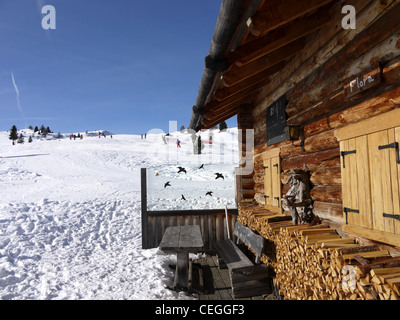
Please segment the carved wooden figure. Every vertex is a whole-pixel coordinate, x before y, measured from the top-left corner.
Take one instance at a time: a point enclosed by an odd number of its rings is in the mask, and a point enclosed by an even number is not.
[[[286,183],[289,184],[290,182],[290,188],[286,194],[282,198],[282,205],[284,209],[290,211],[292,216],[292,220],[294,225],[310,223],[314,217],[312,210],[312,201],[310,197],[310,191],[309,178],[307,172],[301,172],[299,173],[294,173],[291,175]]]

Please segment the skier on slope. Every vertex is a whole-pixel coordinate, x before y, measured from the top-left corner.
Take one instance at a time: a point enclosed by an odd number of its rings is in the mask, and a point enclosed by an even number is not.
[[[179,147],[181,147],[180,142],[179,138],[178,140],[177,138],[177,147],[181,148]]]

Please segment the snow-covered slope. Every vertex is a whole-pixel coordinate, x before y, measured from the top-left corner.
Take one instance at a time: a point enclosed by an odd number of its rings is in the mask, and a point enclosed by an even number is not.
[[[24,130],[25,143],[12,145],[7,132],[0,132],[0,299],[165,299],[188,298],[185,294],[172,292],[164,287],[172,282],[173,275],[167,266],[174,259],[174,255],[166,255],[155,249],[141,250],[140,191],[140,168],[148,167],[149,208],[155,210],[190,208],[220,208],[226,205],[233,206],[233,169],[237,164],[237,129],[230,129],[226,132],[208,131],[201,134],[206,143],[202,155],[193,155],[190,135],[178,132],[164,140],[162,134],[148,134],[146,139],[133,135],[98,136],[98,131],[83,133],[83,139],[70,139],[68,134],[51,134],[45,139],[35,136],[32,143],[27,143],[30,130]],[[215,179],[215,172],[223,173],[225,179]],[[178,173],[178,166],[185,167],[187,173]],[[170,181],[171,187],[164,188],[165,181]],[[213,197],[204,195],[208,191],[213,191]],[[177,137],[181,142],[181,149],[176,144]],[[178,200],[183,193],[187,201]],[[212,145],[207,143],[212,133]],[[198,169],[203,163],[205,169]]]

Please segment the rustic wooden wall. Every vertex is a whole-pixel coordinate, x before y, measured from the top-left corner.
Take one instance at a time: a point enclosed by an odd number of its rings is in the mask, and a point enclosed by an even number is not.
[[[211,251],[215,250],[214,248],[214,244],[223,239],[227,239],[228,237],[227,224],[229,227],[229,234],[232,240],[234,240],[233,232],[235,224],[237,220],[237,215],[228,214],[228,221],[227,223],[225,213],[214,214],[210,212],[209,214],[196,214],[181,216],[183,215],[174,215],[174,213],[159,215],[152,215],[151,211],[145,221],[146,242],[143,248],[148,249],[158,247],[167,227],[178,226],[199,225],[202,233],[204,245],[206,250]]]
[[[293,57],[287,67],[274,78],[259,94],[253,113],[255,136],[255,156],[254,189],[255,199],[260,203],[264,203],[263,166],[261,155],[264,151],[280,146],[281,168],[282,194],[287,192],[286,180],[291,170],[303,168],[304,164],[310,172],[312,185],[311,196],[314,201],[314,213],[336,224],[342,224],[342,199],[339,144],[334,135],[336,129],[391,110],[400,106],[400,27],[399,23],[400,11],[399,1],[344,1],[353,5],[357,8],[357,30],[345,30],[340,27],[341,15],[337,14],[331,23],[310,37],[306,49]],[[300,141],[282,143],[271,146],[266,145],[266,108],[274,101],[286,92],[288,102],[287,110],[288,123],[302,126],[304,132],[305,152],[300,149]],[[383,81],[364,92],[347,98],[343,86],[363,72],[378,66],[382,67]]]

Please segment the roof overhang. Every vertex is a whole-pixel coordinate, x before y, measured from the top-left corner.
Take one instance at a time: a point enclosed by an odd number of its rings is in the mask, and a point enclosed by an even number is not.
[[[197,130],[210,128],[236,115],[240,106],[253,104],[260,90],[273,81],[274,75],[281,71],[292,57],[305,48],[308,40],[312,34],[329,23],[331,19],[330,9],[332,0],[223,0],[221,6],[209,53],[205,60],[205,66],[192,116],[190,121],[189,128]]]

